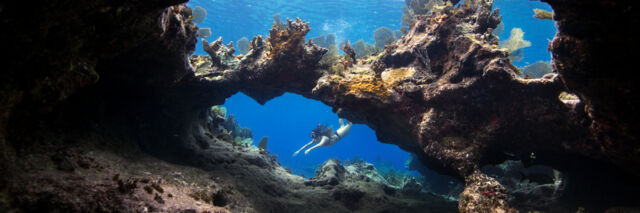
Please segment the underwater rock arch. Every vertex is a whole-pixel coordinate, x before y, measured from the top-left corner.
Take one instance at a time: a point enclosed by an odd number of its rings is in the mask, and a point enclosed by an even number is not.
[[[585,128],[586,116],[581,107],[569,107],[556,99],[565,87],[556,75],[548,75],[541,79],[530,80],[517,77],[519,70],[510,64],[507,51],[497,48],[497,38],[490,33],[500,21],[498,12],[492,12],[492,1],[480,1],[475,5],[464,5],[460,8],[418,17],[407,35],[389,46],[379,55],[358,61],[348,54],[338,61],[345,69],[337,70],[318,63],[326,51],[310,42],[304,43],[304,36],[309,30],[307,22],[288,20],[288,27],[273,26],[267,43],[259,36],[254,38],[247,56],[233,57],[234,48],[230,45],[223,45],[221,39],[203,46],[214,63],[207,63],[208,57],[198,56],[190,59],[196,70],[196,77],[204,85],[216,85],[228,94],[241,91],[262,104],[286,92],[293,92],[309,98],[319,100],[333,108],[334,112],[354,122],[366,124],[375,130],[380,141],[395,144],[418,155],[422,162],[438,171],[465,179],[467,188],[461,196],[460,209],[472,209],[476,206],[483,206],[489,209],[508,209],[506,202],[506,191],[497,181],[478,170],[482,165],[503,160],[511,156],[525,158],[533,152],[561,153],[572,151],[561,145],[579,143],[589,147],[588,132]],[[347,54],[351,49],[348,43],[342,48]],[[493,196],[482,196],[490,190]]]
[[[625,29],[633,24],[639,14],[625,2],[599,1],[543,0],[553,7],[559,31],[551,46],[554,68],[559,74],[536,80],[523,80],[516,76],[517,70],[507,61],[508,53],[497,48],[491,33],[500,17],[491,11],[491,1],[480,1],[479,6],[419,17],[407,36],[388,46],[383,54],[364,60],[343,57],[339,63],[348,70],[339,72],[317,63],[326,51],[303,41],[309,27],[301,21],[290,22],[285,30],[273,29],[267,42],[260,37],[253,38],[250,52],[241,59],[230,56],[231,49],[217,41],[208,46],[213,62],[201,57],[191,59],[195,74],[187,61],[194,48],[197,28],[188,19],[189,13],[182,0],[122,3],[105,0],[70,8],[63,0],[52,9],[44,5],[28,5],[15,1],[3,5],[3,29],[12,29],[2,39],[18,43],[7,52],[17,53],[10,57],[0,80],[4,87],[0,96],[0,173],[9,175],[0,180],[2,186],[18,172],[11,163],[21,159],[14,151],[44,139],[32,136],[49,128],[61,130],[56,133],[41,134],[60,141],[55,135],[64,135],[66,130],[118,133],[133,138],[146,150],[170,156],[172,161],[199,162],[200,153],[194,144],[202,135],[196,128],[205,109],[240,91],[263,103],[287,91],[321,101],[334,108],[338,114],[356,122],[367,124],[376,131],[381,141],[396,144],[417,154],[423,163],[443,173],[454,174],[466,180],[467,187],[459,206],[462,212],[480,208],[507,209],[504,189],[492,178],[478,172],[479,166],[504,160],[505,152],[525,159],[533,150],[544,164],[560,167],[575,156],[584,157],[626,170],[637,176],[639,169],[637,134],[637,88],[627,70],[634,70],[631,52],[638,48],[635,35]],[[568,88],[585,102],[569,107],[557,100],[558,94]],[[15,11],[35,7],[34,11],[60,11],[26,16]],[[111,121],[111,126],[92,127],[91,119]],[[46,126],[58,118],[64,124],[79,122],[76,126]],[[610,54],[621,51],[616,40],[632,45],[622,54]],[[51,34],[43,34],[35,29],[50,29]],[[620,69],[608,69],[610,64],[625,66]]]

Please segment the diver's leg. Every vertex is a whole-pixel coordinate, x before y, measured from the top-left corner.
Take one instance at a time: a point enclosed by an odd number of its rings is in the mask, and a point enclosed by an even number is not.
[[[305,151],[305,155],[309,155],[307,154],[312,150],[320,147],[328,143],[329,142],[329,138],[327,136],[323,136],[320,142],[314,146]]]
[[[352,122],[347,121],[347,124],[343,126],[340,127],[336,132],[340,138],[343,138],[350,130],[352,126]]]
[[[339,118],[339,121],[340,127],[343,127],[344,125],[343,119],[341,118]]]
[[[305,145],[294,153],[293,156],[297,156],[295,155],[299,154],[299,152],[310,146],[314,143],[314,140],[312,140],[312,141]]]

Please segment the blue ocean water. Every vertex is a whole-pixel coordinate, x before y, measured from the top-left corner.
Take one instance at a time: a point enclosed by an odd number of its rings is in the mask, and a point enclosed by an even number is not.
[[[496,0],[494,3],[494,9],[499,9],[502,16],[502,21],[504,25],[504,31],[498,36],[503,40],[508,39],[512,28],[516,27],[522,29],[525,33],[523,39],[531,42],[531,46],[522,49],[524,57],[523,60],[514,62],[514,65],[520,67],[540,61],[549,62],[551,61],[551,55],[548,49],[549,43],[553,38],[557,32],[557,28],[554,21],[550,20],[542,20],[533,18],[534,13],[533,8],[543,9],[548,11],[552,11],[552,9],[548,4],[538,1],[508,0]]]
[[[256,144],[264,135],[269,137],[268,150],[273,154],[277,154],[279,162],[285,167],[291,168],[293,173],[310,177],[315,175],[315,170],[318,165],[330,158],[337,158],[343,160],[350,160],[357,156],[378,166],[391,166],[399,170],[405,170],[404,164],[410,155],[394,145],[384,144],[377,141],[374,131],[364,125],[355,124],[349,135],[333,146],[316,149],[307,156],[302,153],[294,158],[292,154],[302,146],[310,141],[310,132],[319,123],[331,125],[336,129],[339,127],[337,115],[331,112],[331,108],[318,101],[310,100],[295,94],[286,94],[270,101],[263,106],[240,92],[228,99],[224,105],[230,114],[234,114],[240,125],[252,129]],[[402,8],[405,4],[404,0],[327,0],[321,1],[291,0],[193,0],[187,4],[191,7],[199,6],[207,9],[207,18],[197,26],[211,28],[213,36],[206,38],[209,42],[221,36],[225,44],[231,41],[235,42],[243,37],[251,38],[259,34],[266,37],[273,23],[273,14],[280,14],[282,19],[299,17],[303,20],[310,22],[311,29],[306,39],[324,34],[335,33],[337,43],[345,39],[354,42],[362,38],[368,43],[373,43],[373,31],[380,27],[387,27],[397,31],[401,26]],[[512,28],[519,27],[525,32],[524,39],[531,41],[532,45],[523,49],[525,59],[513,63],[519,67],[538,61],[550,61],[551,57],[546,47],[557,31],[553,21],[533,19],[533,8],[552,10],[547,4],[536,1],[512,0],[496,0],[493,8],[499,8],[505,28],[499,38],[507,39]],[[199,40],[195,54],[206,55]]]

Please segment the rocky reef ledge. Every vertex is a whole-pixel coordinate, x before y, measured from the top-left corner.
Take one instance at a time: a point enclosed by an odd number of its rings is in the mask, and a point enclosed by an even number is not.
[[[539,79],[522,79],[508,58],[509,52],[497,47],[497,38],[491,33],[500,21],[499,12],[492,10],[492,0],[474,1],[417,18],[407,35],[385,48],[384,53],[358,60],[348,43],[342,47],[346,55],[326,63],[327,50],[305,41],[308,24],[298,19],[273,27],[268,38],[254,37],[248,54],[238,57],[233,55],[234,50],[220,39],[204,45],[209,56],[189,57],[195,48],[197,27],[190,22],[191,12],[181,1],[96,1],[80,4],[63,0],[52,0],[49,4],[27,5],[18,1],[0,3],[1,39],[7,43],[5,69],[0,75],[0,170],[0,210],[116,211],[120,209],[135,211],[275,211],[318,210],[411,212],[416,209],[435,208],[435,212],[451,211],[451,203],[435,196],[406,194],[387,189],[382,185],[357,175],[336,161],[330,160],[320,168],[317,178],[308,180],[289,174],[268,155],[255,150],[233,146],[212,134],[209,107],[223,103],[232,94],[242,92],[262,103],[289,91],[330,105],[340,116],[374,128],[380,141],[395,144],[415,154],[425,166],[464,180],[466,185],[457,208],[462,212],[511,212],[522,206],[498,180],[484,173],[482,167],[515,158],[534,164],[543,164],[565,172],[570,179],[563,197],[569,212],[579,205],[599,212],[613,205],[637,205],[638,177],[640,169],[637,118],[637,88],[625,70],[632,70],[628,52],[637,49],[635,35],[619,26],[636,26],[639,12],[627,2],[545,0],[553,7],[559,31],[551,46],[555,73]],[[581,100],[563,98],[563,92],[575,93]],[[582,189],[586,183],[593,187],[591,191]],[[624,69],[611,69],[620,64]]]

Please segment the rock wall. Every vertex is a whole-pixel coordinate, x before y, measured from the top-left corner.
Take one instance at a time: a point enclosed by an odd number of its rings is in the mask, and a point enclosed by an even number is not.
[[[554,9],[554,18],[558,27],[558,33],[549,47],[553,55],[553,67],[569,91],[576,93],[585,103],[585,110],[592,122],[588,123],[592,139],[597,150],[597,157],[610,160],[620,167],[638,175],[640,144],[638,140],[638,133],[640,126],[635,123],[640,115],[637,109],[639,94],[633,75],[635,55],[634,53],[639,47],[636,34],[625,29],[638,24],[640,19],[637,6],[630,1],[583,1],[579,2],[559,0],[545,0]]]

